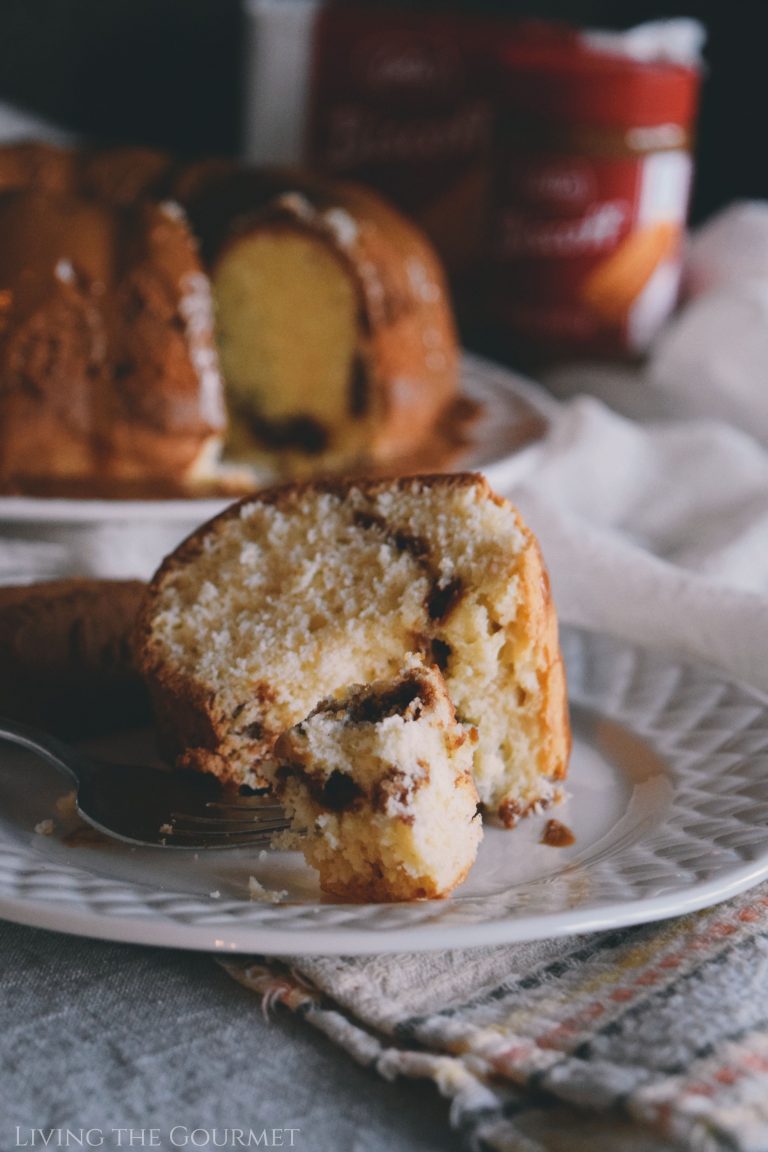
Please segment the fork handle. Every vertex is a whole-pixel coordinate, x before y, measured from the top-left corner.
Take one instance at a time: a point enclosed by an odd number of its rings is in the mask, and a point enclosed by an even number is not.
[[[37,753],[68,777],[77,788],[80,783],[80,778],[72,766],[72,761],[79,760],[79,754],[69,746],[50,735],[32,727],[4,717],[0,717],[0,740],[6,740]]]

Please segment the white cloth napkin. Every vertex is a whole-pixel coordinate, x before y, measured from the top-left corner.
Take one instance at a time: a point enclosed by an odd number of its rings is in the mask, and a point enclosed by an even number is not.
[[[583,397],[562,406],[553,416],[549,436],[494,471],[496,485],[516,502],[539,537],[552,578],[556,604],[563,621],[605,631],[685,657],[713,662],[734,676],[768,692],[768,454],[755,440],[720,423],[682,422],[641,425],[612,412],[595,399]]]

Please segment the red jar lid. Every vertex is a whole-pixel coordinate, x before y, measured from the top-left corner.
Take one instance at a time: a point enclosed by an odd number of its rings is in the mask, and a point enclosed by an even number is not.
[[[498,51],[502,71],[502,88],[506,107],[549,122],[616,127],[651,126],[674,123],[688,128],[694,119],[699,83],[698,69],[664,61],[646,62],[594,48],[572,30],[520,27]]]

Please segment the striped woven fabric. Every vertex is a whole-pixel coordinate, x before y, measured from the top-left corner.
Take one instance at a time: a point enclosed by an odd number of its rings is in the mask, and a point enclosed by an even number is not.
[[[464,1134],[468,1148],[528,1152],[658,1152],[665,1150],[764,1152],[768,1147],[768,885],[726,904],[657,925],[515,946],[391,957],[246,959],[224,963],[231,975],[261,995],[266,1008],[280,1003],[302,1016],[365,1065],[391,1080],[399,1075],[432,1079],[451,1102],[451,1120]]]

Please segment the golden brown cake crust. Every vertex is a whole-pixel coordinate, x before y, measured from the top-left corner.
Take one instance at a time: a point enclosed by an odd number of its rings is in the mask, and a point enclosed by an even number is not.
[[[69,738],[86,736],[148,720],[149,702],[133,661],[131,634],[145,588],[143,582],[71,579],[24,586],[0,587],[0,696],[3,714]]]
[[[148,202],[125,210],[70,195],[23,190],[0,194],[0,486],[4,491],[25,490],[25,482],[88,481],[96,483],[190,477],[224,428],[223,402],[214,349],[208,290],[192,237],[181,215]]]
[[[26,141],[0,147],[0,191],[27,189],[56,193],[68,193],[76,189],[79,181],[78,167],[79,163],[78,153],[71,149],[33,141]]]
[[[330,880],[326,881],[322,887],[325,893],[345,903],[376,903],[409,902],[432,899],[445,899],[465,881],[471,870],[473,863],[469,863],[463,871],[455,876],[449,889],[441,889],[430,876],[424,875],[416,879],[406,876],[375,879],[362,883],[350,882],[339,885]]]
[[[122,146],[113,148],[95,149],[86,149],[76,154],[77,170],[74,179],[76,190],[85,195],[115,205],[128,206],[143,198],[163,199],[166,195],[174,165],[172,157],[165,151],[141,147]]]
[[[166,662],[153,636],[153,620],[157,599],[175,572],[198,556],[208,541],[250,504],[269,504],[286,511],[312,493],[333,493],[342,497],[355,487],[368,495],[416,485],[426,488],[438,486],[446,493],[452,489],[477,489],[481,496],[504,506],[507,502],[493,492],[483,474],[457,473],[394,478],[333,478],[279,485],[240,500],[195,531],[163,562],[149,585],[137,621],[135,636],[137,661],[151,695],[165,753],[191,767],[211,772],[227,782],[241,782],[241,769],[232,766],[231,717],[221,710],[207,687]],[[519,643],[533,649],[542,702],[539,720],[544,735],[537,768],[541,776],[551,781],[565,778],[571,742],[564,664],[559,645],[556,613],[538,542],[516,512],[517,521],[525,539],[522,561],[523,585]],[[540,804],[506,805],[496,814],[507,827],[513,827],[521,816]],[[253,751],[256,758],[268,757],[279,733],[263,732],[261,743],[255,741]],[[261,690],[268,692],[271,686],[262,684]]]

